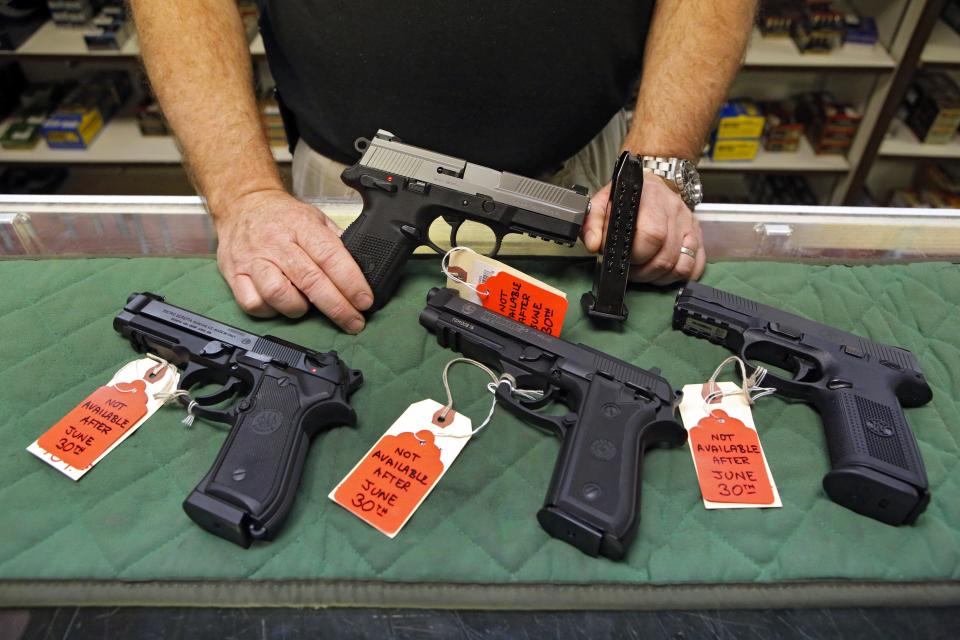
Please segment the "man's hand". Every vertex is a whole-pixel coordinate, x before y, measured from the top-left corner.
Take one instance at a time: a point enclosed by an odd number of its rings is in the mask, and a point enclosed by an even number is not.
[[[240,306],[251,315],[269,318],[278,312],[290,317],[301,317],[312,304],[343,329],[354,334],[364,329],[364,319],[360,312],[372,305],[372,293],[360,269],[340,240],[340,228],[318,209],[295,198],[282,190],[265,190],[250,193],[235,200],[223,211],[214,216],[219,242],[217,254],[219,267]]]
[[[673,191],[659,178],[646,174],[644,181],[632,250],[629,280],[662,285],[699,278],[704,271],[706,260],[699,223],[677,193]],[[583,228],[584,243],[589,251],[596,253],[602,249],[604,222],[609,215],[609,197],[611,185],[609,183],[591,198],[591,207]],[[681,246],[695,252],[695,258],[681,252]]]

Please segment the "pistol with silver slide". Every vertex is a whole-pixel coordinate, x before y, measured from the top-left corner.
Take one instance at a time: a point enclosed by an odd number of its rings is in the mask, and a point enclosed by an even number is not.
[[[400,280],[403,265],[418,246],[427,245],[442,255],[446,252],[429,239],[428,231],[434,220],[441,216],[451,227],[451,246],[457,246],[457,234],[462,223],[469,219],[487,225],[497,237],[492,255],[499,251],[503,237],[509,233],[521,233],[573,246],[581,229],[590,203],[586,188],[576,185],[569,189],[510,173],[499,171],[400,142],[393,134],[380,130],[367,146],[359,162],[345,170],[341,177],[344,183],[360,192],[363,200],[363,212],[343,233],[342,240],[362,270],[374,294],[373,311],[383,306],[390,298]]]

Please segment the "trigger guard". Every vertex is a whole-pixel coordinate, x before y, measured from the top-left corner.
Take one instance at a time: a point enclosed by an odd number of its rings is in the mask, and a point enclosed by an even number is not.
[[[192,397],[196,405],[204,407],[217,404],[226,400],[237,394],[243,382],[236,378],[230,378],[227,383],[215,392],[202,396]]]
[[[528,409],[535,411],[546,407],[554,401],[552,393],[545,393],[541,398],[534,400],[526,400],[522,398],[515,398],[511,393],[510,397],[515,399],[517,403]]]
[[[505,237],[506,233],[499,233],[491,228],[495,236],[495,241],[493,249],[488,253],[482,253],[486,257],[493,258],[497,257],[501,248],[503,238]]]
[[[231,425],[235,423],[237,416],[236,408],[219,409],[209,408],[213,405],[219,404],[243,391],[243,381],[237,378],[231,377],[222,387],[213,393],[201,396],[178,397],[178,401],[187,409],[189,414],[197,417],[216,422],[225,423]],[[189,391],[188,387],[181,386],[182,389]]]
[[[212,376],[208,374],[210,370],[205,367],[189,362],[181,375],[178,385],[178,389],[188,391],[195,386],[212,380]]]
[[[546,415],[542,414],[534,409],[544,407],[552,398],[552,393],[546,394],[543,399],[529,403],[525,403],[513,396],[509,390],[509,386],[499,382],[494,393],[498,403],[503,402],[508,412],[525,419],[535,426],[549,430],[556,434],[562,435],[566,429],[566,425],[561,417]]]
[[[768,368],[762,382],[765,386],[775,388],[779,394],[783,386],[791,382],[772,372]],[[750,362],[746,354],[753,342],[751,341],[745,341],[740,351],[737,355],[743,362],[748,376],[753,376],[758,367]],[[735,370],[737,375],[740,375],[738,366]]]
[[[441,248],[428,237],[423,240],[423,245],[427,246],[433,250],[439,255],[444,256],[448,251]]]

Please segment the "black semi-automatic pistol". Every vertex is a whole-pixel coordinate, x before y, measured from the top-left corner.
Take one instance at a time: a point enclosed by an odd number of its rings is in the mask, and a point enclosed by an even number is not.
[[[536,517],[546,532],[592,556],[602,555],[615,560],[623,558],[635,534],[639,519],[642,462],[645,451],[653,445],[676,447],[686,442],[686,431],[674,416],[677,396],[668,381],[655,370],[645,370],[595,350],[554,337],[463,300],[454,289],[433,289],[428,293],[427,306],[420,316],[420,323],[437,336],[438,343],[505,373],[496,391],[497,401],[523,420],[556,433],[563,440],[544,504]],[[513,387],[543,391],[543,398],[527,402],[512,394]],[[555,399],[571,410],[564,416],[549,415],[538,411]]]
[[[880,343],[692,281],[679,292],[674,308],[673,327],[691,335],[707,339],[738,353],[752,375],[751,360],[772,365],[793,374],[790,380],[768,372],[762,382],[782,395],[809,403],[819,412],[824,425],[831,470],[823,479],[824,490],[833,501],[856,512],[892,525],[913,524],[929,502],[928,482],[917,442],[907,423],[900,405],[913,408],[929,402],[933,395],[914,355],[908,350]]]
[[[363,202],[362,214],[343,232],[342,240],[366,277],[375,298],[370,311],[378,309],[389,300],[399,282],[403,265],[418,246],[427,245],[442,255],[446,252],[429,239],[428,231],[433,221],[442,216],[451,227],[451,246],[457,246],[457,233],[463,221],[470,220],[488,225],[495,235],[494,257],[499,250],[503,237],[509,233],[521,233],[573,246],[581,229],[589,204],[586,188],[576,185],[569,189],[479,165],[400,142],[393,134],[380,130],[370,142],[358,163],[344,170],[341,177],[344,183],[360,192]]]
[[[183,370],[179,388],[185,390],[211,384],[222,385],[217,391],[205,396],[179,399],[196,416],[233,425],[210,471],[183,503],[184,510],[200,527],[246,548],[255,540],[268,540],[275,537],[292,506],[312,435],[334,425],[355,425],[356,416],[347,399],[362,384],[362,372],[349,369],[334,352],[317,352],[271,336],[260,337],[164,302],[163,298],[153,293],[133,293],[114,321],[114,326],[139,352],[156,354]],[[233,398],[240,400],[225,408],[217,406]]]

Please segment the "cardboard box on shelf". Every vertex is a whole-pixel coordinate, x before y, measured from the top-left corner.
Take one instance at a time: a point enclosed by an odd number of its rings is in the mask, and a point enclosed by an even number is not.
[[[797,118],[795,112],[795,103],[791,99],[777,102],[767,102],[760,105],[765,115],[764,149],[768,151],[781,152],[794,152],[798,150],[800,139],[803,135],[804,125]]]
[[[946,144],[952,140],[960,124],[960,88],[949,75],[943,72],[920,71],[904,96],[904,108],[906,112],[905,123],[921,142],[928,144]]]
[[[750,161],[755,159],[760,147],[760,138],[753,139],[739,139],[715,140],[711,145],[711,151],[710,156],[715,161]]]
[[[99,111],[95,109],[83,109],[85,110],[56,111],[43,122],[42,131],[49,147],[56,149],[87,149],[103,127],[103,121]]]
[[[852,105],[837,101],[830,93],[821,91],[804,94],[797,97],[796,116],[804,125],[806,135],[816,153],[845,155],[857,133],[863,115]]]
[[[737,99],[728,101],[722,105],[719,113],[716,134],[716,139],[734,139],[759,138],[763,132],[765,119],[757,104],[752,101],[744,99]]]

